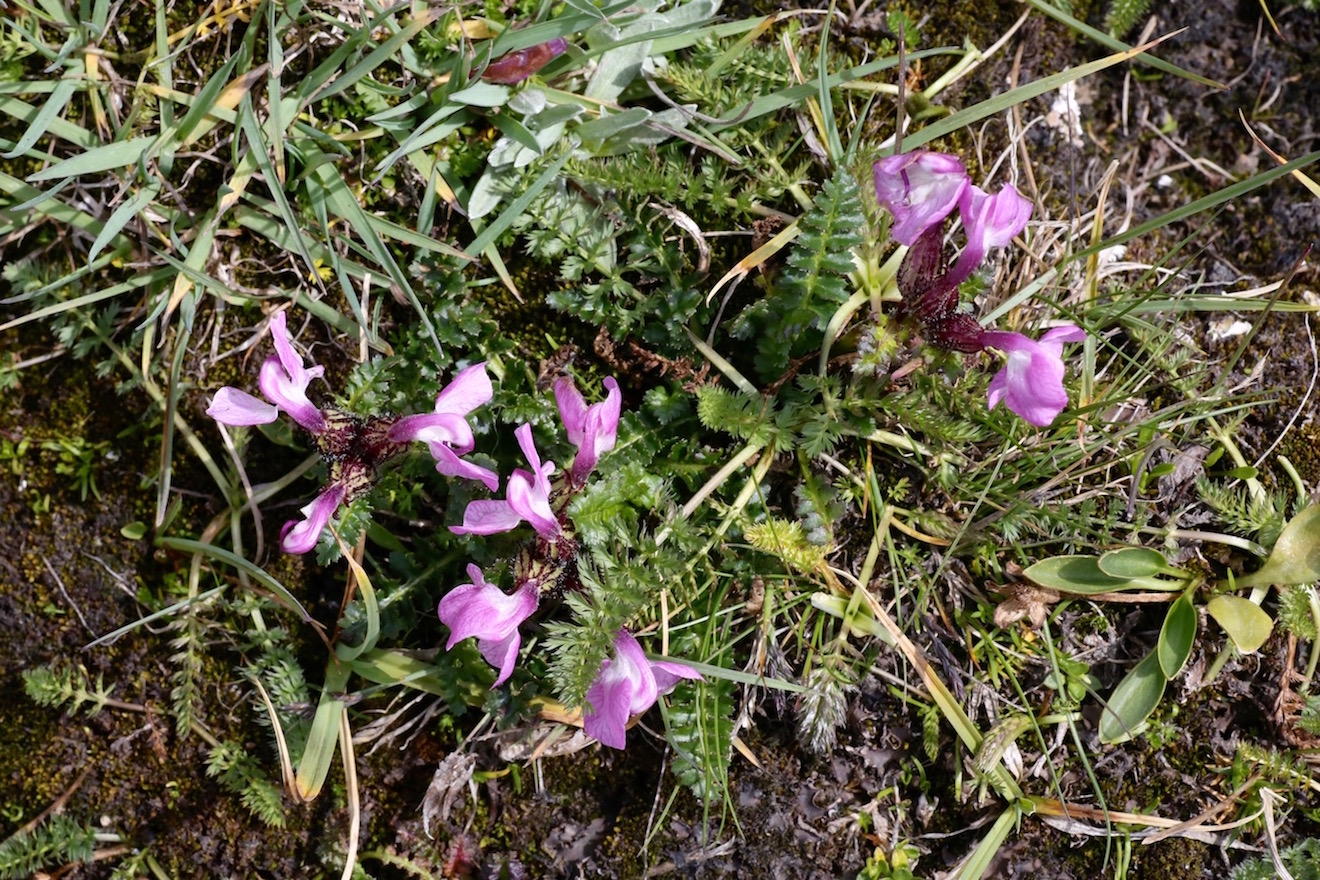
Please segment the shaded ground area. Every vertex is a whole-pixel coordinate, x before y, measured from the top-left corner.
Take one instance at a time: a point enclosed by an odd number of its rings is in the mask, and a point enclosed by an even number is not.
[[[269,830],[204,770],[208,744],[179,734],[170,717],[177,687],[176,624],[143,627],[111,643],[85,648],[93,639],[186,596],[187,561],[120,533],[131,522],[152,520],[153,492],[142,488],[157,467],[150,418],[158,409],[138,391],[120,398],[83,363],[61,360],[23,373],[20,386],[0,393],[0,662],[0,839],[57,802],[122,838],[99,845],[107,856],[147,845],[170,875],[301,877],[306,864],[337,876],[349,817],[337,797],[286,808],[288,827]],[[673,759],[636,732],[626,754],[593,749],[535,762],[482,784],[474,802],[464,788],[428,836],[420,808],[432,773],[461,735],[436,723],[361,757],[363,860],[374,876],[641,876],[648,866],[654,875],[830,878],[856,873],[875,850],[910,836],[924,851],[920,873],[931,876],[960,860],[999,809],[981,808],[947,730],[933,758],[923,750],[921,729],[886,678],[873,676],[850,696],[848,722],[831,757],[810,756],[794,739],[794,702],[765,698],[743,740],[761,767],[735,755],[726,802],[704,807],[664,770]],[[1316,147],[1320,84],[1312,74],[1320,23],[1295,7],[1277,15],[1286,40],[1271,33],[1254,2],[1167,7],[1160,14],[1187,17],[1189,30],[1161,48],[1161,57],[1230,86],[1221,92],[1171,77],[1113,70],[1080,93],[1084,132],[1075,144],[1042,123],[1024,141],[1043,203],[1082,210],[1110,161],[1120,163],[1107,209],[1114,223],[1137,223],[1221,187],[1228,178],[1273,162],[1251,144],[1236,115],[1241,108],[1271,146],[1291,159]],[[1244,738],[1267,748],[1287,745],[1291,728],[1275,706],[1291,656],[1279,637],[1256,659],[1232,664],[1210,690],[1187,687],[1160,709],[1162,747],[1086,745],[1109,807],[1188,819],[1230,791],[1206,782]],[[1285,275],[1320,236],[1320,206],[1298,182],[1284,181],[1229,204],[1180,256],[1169,258],[1181,229],[1131,243],[1126,260],[1179,265],[1230,291],[1252,288]],[[1227,384],[1249,381],[1278,401],[1255,412],[1243,428],[1242,443],[1251,456],[1266,452],[1286,422],[1296,420],[1280,448],[1313,484],[1320,476],[1314,399],[1307,397],[1315,353],[1300,316],[1276,314],[1265,319]],[[1003,849],[988,876],[1098,877],[1124,856],[1103,841],[1070,835],[1030,818]],[[1101,54],[1076,45],[1063,27],[1034,17],[1017,43],[980,72],[965,94],[975,97]],[[227,667],[197,669],[197,697],[216,736],[241,743],[274,767],[265,731],[256,725],[246,682],[229,680]],[[20,673],[54,661],[85,669],[88,682],[114,685],[113,704],[94,715],[38,706],[24,695]],[[1137,609],[1101,640],[1089,638],[1085,620],[1072,619],[1072,648],[1092,650],[1104,693],[1152,643],[1161,615]],[[1222,877],[1229,854],[1209,843],[1172,839],[1130,852],[1130,877]],[[218,508],[188,458],[175,478],[186,518],[201,524]],[[996,719],[965,646],[953,637],[945,644],[988,728]],[[1242,337],[1214,338],[1209,321],[1191,317],[1192,337],[1218,363]],[[1057,780],[1058,793],[1091,804],[1091,784],[1071,763]],[[989,44],[1019,13],[1014,5],[985,18],[979,44]],[[1024,743],[1033,784],[1047,790],[1052,762]],[[1297,300],[1316,285],[1312,259],[1302,267],[1282,299]],[[482,771],[504,770],[497,741],[479,748]],[[1286,831],[1300,838],[1318,832],[1304,811],[1295,812]],[[108,877],[114,859],[69,870],[68,877]],[[334,591],[302,572],[303,593]],[[1047,743],[1051,756],[1072,752],[1061,740]],[[1046,115],[1050,101],[1038,98],[1028,111]],[[876,664],[885,673],[895,661],[882,653]],[[1209,661],[1197,655],[1189,679]],[[1185,24],[1161,20],[1157,33]],[[857,35],[876,26],[858,19]]]

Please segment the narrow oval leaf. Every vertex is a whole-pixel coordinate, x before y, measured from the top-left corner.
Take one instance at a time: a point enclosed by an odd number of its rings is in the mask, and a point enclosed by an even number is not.
[[[1099,727],[1100,741],[1111,744],[1126,741],[1136,734],[1162,699],[1167,680],[1161,669],[1157,653],[1153,651],[1130,671],[1114,690],[1101,716]]]
[[[1265,585],[1294,585],[1320,580],[1320,504],[1312,504],[1291,520],[1285,527],[1273,547],[1268,558],[1260,570],[1236,579],[1236,585],[1240,587],[1253,587]]]
[[[1103,554],[1098,561],[1098,568],[1107,575],[1126,579],[1156,575],[1167,570],[1169,566],[1164,556],[1158,551],[1149,548],[1132,546],[1114,549]]]
[[[1114,577],[1102,570],[1096,557],[1078,555],[1054,557],[1037,562],[1024,571],[1025,576],[1040,586],[1076,595],[1089,595],[1128,590],[1171,591],[1182,589],[1185,585],[1180,581],[1148,576]]]
[[[349,676],[349,666],[332,658],[327,666],[326,679],[310,729],[303,754],[299,757],[293,795],[303,803],[311,802],[319,793],[328,774],[339,739],[339,733],[347,708],[343,699],[343,691]]]
[[[1157,646],[1160,668],[1167,679],[1172,679],[1180,673],[1190,657],[1197,629],[1197,616],[1195,608],[1190,598],[1184,595],[1171,604],[1162,628]]]
[[[1272,631],[1273,621],[1267,613],[1250,600],[1235,595],[1221,595],[1207,603],[1206,610],[1226,632],[1238,650],[1246,655],[1259,649],[1269,637]]]

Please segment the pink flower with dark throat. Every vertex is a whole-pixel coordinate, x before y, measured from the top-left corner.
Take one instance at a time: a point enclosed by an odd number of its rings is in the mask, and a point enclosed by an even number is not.
[[[434,413],[404,416],[389,427],[388,435],[393,442],[404,443],[418,441],[426,443],[435,461],[436,470],[443,475],[482,481],[492,492],[498,488],[499,479],[497,473],[459,458],[474,449],[474,437],[465,416],[492,399],[493,390],[484,362],[464,368],[436,397]]]
[[[527,582],[513,594],[506,594],[496,586],[485,581],[483,573],[477,565],[469,564],[466,569],[472,582],[458,586],[443,597],[438,608],[439,619],[452,630],[445,650],[450,650],[459,642],[470,637],[477,638],[479,651],[489,664],[500,671],[493,687],[502,684],[512,673],[521,641],[518,626],[536,611],[539,597],[535,582]]]
[[[1086,334],[1081,328],[1070,324],[1049,329],[1039,340],[1033,340],[1017,332],[984,330],[979,339],[984,346],[996,348],[1007,353],[1007,363],[993,378],[989,386],[988,405],[992,410],[1002,401],[1015,413],[1028,422],[1039,427],[1049,426],[1069,402],[1063,384],[1065,368],[1062,359],[1063,343],[1082,341]]]
[[[605,400],[588,406],[570,377],[562,377],[555,382],[554,391],[559,412],[569,439],[578,449],[569,473],[571,484],[575,487],[582,487],[597,463],[601,454],[614,449],[621,409],[621,394],[616,380],[611,377],[604,380],[607,395]]]
[[[411,441],[426,442],[440,474],[480,480],[493,490],[499,486],[497,474],[460,458],[474,447],[472,430],[464,417],[492,398],[492,387],[482,363],[464,369],[437,395],[434,412],[401,418],[390,416],[361,417],[332,407],[319,408],[306,396],[310,382],[324,374],[322,365],[305,366],[288,333],[286,313],[280,311],[271,317],[270,328],[276,354],[267,358],[260,368],[258,384],[267,402],[235,387],[220,387],[206,412],[225,426],[251,426],[274,422],[282,411],[316,438],[316,446],[330,469],[331,483],[310,503],[301,509],[304,519],[287,522],[280,533],[283,551],[298,554],[309,552],[340,505],[350,503],[370,490],[378,467],[403,452]]]
[[[615,637],[615,657],[604,661],[595,681],[587,693],[583,724],[585,731],[603,744],[618,749],[625,748],[627,723],[631,717],[647,711],[663,693],[667,693],[682,679],[700,679],[701,675],[686,665],[667,661],[652,661],[647,658],[637,641],[626,629],[621,629]]]
[[[968,243],[959,255],[949,275],[949,282],[956,286],[966,280],[985,258],[987,251],[993,247],[1006,247],[1014,237],[1024,230],[1033,210],[1032,203],[1018,193],[1011,184],[1007,184],[994,197],[975,186],[970,186],[964,193],[959,204],[960,213]]]
[[[910,152],[884,158],[874,164],[874,180],[877,199],[895,218],[890,237],[902,244],[910,246],[927,230],[941,223],[959,203],[970,183],[965,167],[955,156],[924,150]]]
[[[225,425],[254,425],[274,422],[282,409],[298,424],[313,434],[318,434],[325,429],[325,420],[321,412],[307,397],[307,389],[312,379],[322,377],[325,368],[317,364],[305,369],[300,355],[294,349],[286,325],[286,313],[281,311],[271,317],[270,330],[277,356],[267,358],[260,369],[258,385],[270,403],[266,403],[246,392],[227,386],[217,391],[206,413]]]
[[[511,530],[524,520],[530,523],[542,538],[552,541],[560,536],[561,527],[551,507],[549,477],[556,470],[553,462],[542,463],[533,441],[531,424],[524,424],[514,431],[518,442],[532,470],[517,469],[510,477],[506,489],[506,498],[501,500],[478,500],[470,502],[465,511],[462,525],[449,528],[455,534],[489,535]]]

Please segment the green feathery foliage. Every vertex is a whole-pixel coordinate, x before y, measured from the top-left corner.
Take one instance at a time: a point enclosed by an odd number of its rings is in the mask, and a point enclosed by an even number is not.
[[[584,590],[567,594],[565,598],[569,613],[563,618],[547,624],[545,642],[551,656],[548,673],[559,699],[569,706],[582,706],[603,661],[612,655],[614,637],[620,629],[631,624],[645,606],[656,596],[667,582],[679,579],[682,564],[667,549],[656,546],[652,536],[638,539],[639,547],[633,554],[618,545],[594,548],[590,560],[580,557],[577,570]]]
[[[676,777],[703,800],[710,801],[726,792],[728,765],[731,759],[735,688],[732,682],[718,677],[701,681],[683,682],[671,694],[667,713],[668,739],[678,754],[672,766]]]
[[[774,431],[771,421],[774,413],[767,401],[760,396],[730,391],[714,385],[703,385],[697,391],[697,415],[703,425],[713,430],[723,431],[736,437],[759,445],[768,442]]]
[[[1311,838],[1292,846],[1280,850],[1279,855],[1283,864],[1295,880],[1320,880],[1320,839]],[[1230,880],[1275,880],[1279,875],[1274,863],[1268,855],[1263,855],[1248,860],[1235,867],[1230,874]]]
[[[98,675],[96,682],[93,686],[86,670],[80,665],[69,664],[60,667],[48,666],[37,667],[21,672],[25,691],[32,700],[40,705],[52,707],[65,707],[71,714],[87,703],[85,710],[87,715],[94,715],[101,711],[112,698],[113,687],[107,689],[103,683],[103,677]]]
[[[1104,26],[1111,36],[1121,38],[1134,28],[1139,21],[1147,14],[1152,0],[1111,0],[1105,15]]]
[[[172,707],[178,730],[185,733],[191,729],[200,697],[200,684],[204,646],[202,642],[203,625],[200,616],[199,603],[190,603],[181,611],[179,617],[171,624],[176,636],[169,641],[169,646],[174,652],[170,658],[173,669],[171,673],[172,688],[170,694]]]
[[[1302,639],[1314,641],[1318,634],[1317,620],[1312,608],[1311,600],[1314,588],[1306,585],[1291,585],[1278,589],[1279,602],[1275,617],[1276,623],[1288,632]]]
[[[36,876],[41,869],[76,862],[87,862],[92,859],[96,834],[92,827],[84,825],[67,815],[55,815],[31,830],[17,833],[0,843],[0,880],[19,880]]]
[[[762,300],[743,311],[733,323],[731,333],[736,337],[756,340],[757,352],[755,363],[759,374],[769,381],[783,374],[793,360],[820,348],[823,328],[850,293],[849,274],[855,269],[853,250],[864,243],[861,231],[866,225],[856,182],[845,168],[840,167],[831,179],[825,182],[813,208],[799,221],[800,233],[788,255],[786,265],[772,291]]]
[[[217,779],[232,793],[238,795],[251,813],[269,826],[280,828],[284,827],[285,818],[280,791],[265,776],[258,761],[239,744],[225,741],[221,743],[210,751],[207,763],[207,775]]]
[[[753,547],[762,552],[775,556],[791,567],[806,573],[817,573],[823,564],[828,547],[809,542],[800,522],[771,518],[765,521],[752,524],[744,528],[744,536]]]
[[[1287,500],[1281,495],[1269,493],[1259,497],[1252,495],[1244,485],[1232,486],[1219,484],[1201,475],[1196,482],[1196,487],[1203,501],[1213,509],[1229,527],[1243,535],[1254,535],[1266,547],[1271,547],[1282,530],[1286,520]]]

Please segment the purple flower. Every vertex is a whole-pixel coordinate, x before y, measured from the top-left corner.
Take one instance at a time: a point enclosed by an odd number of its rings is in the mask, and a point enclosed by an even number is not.
[[[1032,203],[1018,193],[1011,184],[1007,184],[994,197],[975,186],[969,186],[963,194],[959,203],[960,214],[967,238],[967,245],[959,255],[949,275],[949,281],[955,286],[965,281],[983,260],[989,248],[1006,246],[1025,228],[1033,209]]]
[[[515,84],[526,79],[538,71],[553,59],[567,50],[568,44],[565,38],[559,37],[528,48],[507,53],[489,64],[480,77],[489,82],[504,84]]]
[[[311,502],[301,509],[304,519],[300,521],[294,520],[285,523],[281,530],[281,547],[287,554],[305,554],[315,547],[321,533],[330,519],[344,500],[347,493],[346,487],[338,483],[333,483],[327,487]]]
[[[588,406],[570,377],[562,377],[555,382],[554,391],[559,412],[569,439],[578,449],[570,470],[570,482],[573,487],[584,486],[588,476],[597,464],[600,454],[612,450],[615,445],[621,407],[621,394],[615,378],[605,378],[604,383],[607,393],[605,400]]]
[[[224,425],[247,426],[274,422],[282,410],[316,438],[316,445],[331,470],[332,483],[302,510],[305,519],[286,522],[281,533],[281,547],[288,553],[305,553],[314,548],[323,529],[340,504],[348,503],[370,490],[378,466],[401,453],[408,442],[426,442],[441,474],[480,480],[493,491],[499,486],[496,473],[458,458],[471,451],[475,443],[465,415],[491,399],[493,391],[483,363],[463,369],[436,397],[435,412],[399,418],[388,416],[363,418],[332,408],[318,409],[306,396],[311,380],[323,376],[323,366],[305,367],[288,334],[286,313],[278,311],[269,322],[276,353],[261,365],[258,383],[269,403],[237,388],[226,386],[216,392],[206,412]]]
[[[454,476],[481,481],[493,492],[498,488],[498,475],[492,471],[459,458],[474,448],[473,434],[465,417],[473,410],[492,399],[493,390],[483,362],[464,369],[436,396],[434,413],[405,416],[391,425],[388,434],[390,441],[401,443],[420,441],[426,443],[435,461],[436,470],[444,476]]]
[[[890,234],[903,245],[912,245],[922,233],[942,222],[960,201],[970,184],[965,167],[955,156],[920,149],[910,152],[884,158],[874,164],[874,182],[878,201],[893,214],[895,221]]]
[[[493,686],[497,687],[511,675],[521,641],[518,627],[537,609],[538,593],[535,582],[527,582],[511,596],[485,580],[482,572],[475,564],[468,564],[467,571],[473,582],[459,585],[443,597],[438,606],[439,619],[452,630],[445,650],[469,637],[477,637],[479,651],[489,664],[500,671]]]
[[[1002,399],[1013,412],[1038,428],[1050,425],[1068,403],[1063,383],[1065,369],[1062,359],[1063,342],[1082,341],[1086,333],[1077,326],[1069,324],[1048,330],[1039,340],[1033,340],[1019,333],[1004,331],[983,331],[980,340],[984,346],[1000,349],[1008,355],[1007,363],[993,378],[989,386],[988,407],[993,410]]]
[[[307,399],[306,391],[312,379],[322,377],[325,368],[317,365],[305,369],[301,358],[294,349],[287,330],[285,312],[278,312],[270,319],[270,328],[277,354],[264,362],[259,373],[259,386],[271,405],[246,392],[227,386],[218,390],[207,410],[208,414],[223,424],[234,426],[272,423],[282,409],[300,425],[313,434],[320,434],[325,428],[325,420],[320,410]]]
[[[645,712],[654,704],[660,695],[672,689],[680,679],[701,679],[700,674],[686,665],[664,661],[652,661],[647,658],[635,638],[624,628],[616,634],[614,659],[606,659],[586,696],[588,704],[584,712],[584,730],[603,744],[618,749],[624,749],[627,723],[631,716]]]
[[[488,535],[511,530],[524,520],[528,521],[544,539],[552,541],[560,536],[561,527],[551,507],[549,477],[556,469],[552,462],[542,463],[533,441],[531,424],[524,424],[514,431],[519,444],[532,468],[530,472],[519,468],[510,476],[506,490],[506,500],[479,500],[470,502],[465,511],[463,525],[451,527],[452,533]]]

